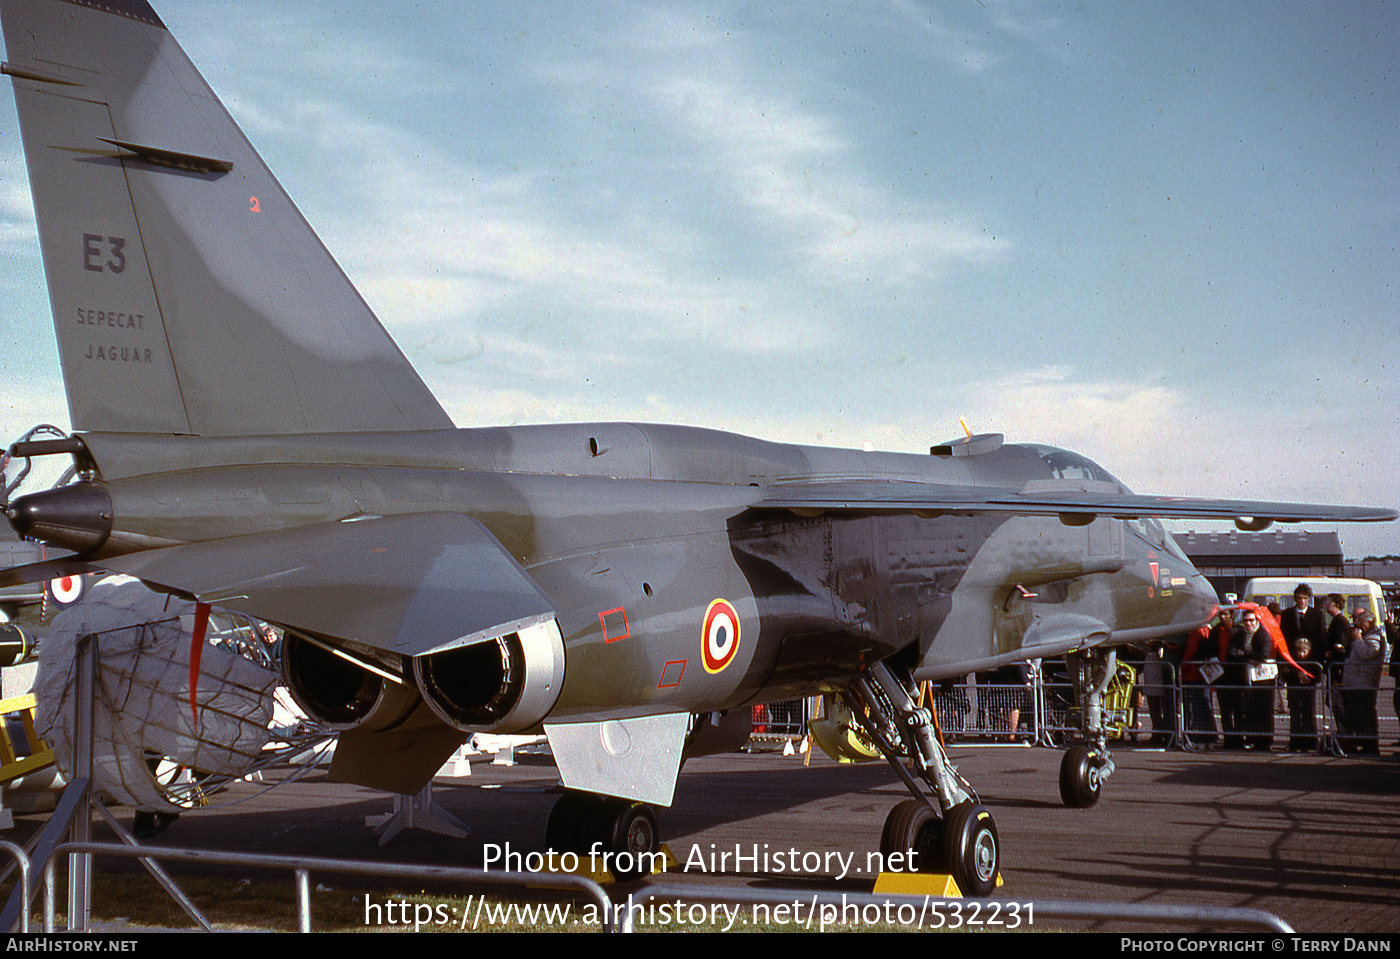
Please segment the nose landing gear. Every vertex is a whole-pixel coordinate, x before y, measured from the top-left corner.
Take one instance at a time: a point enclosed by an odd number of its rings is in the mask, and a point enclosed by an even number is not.
[[[1059,778],[1060,795],[1065,805],[1074,808],[1089,808],[1099,801],[1103,784],[1113,772],[1114,766],[1107,745],[1108,722],[1103,705],[1103,695],[1117,672],[1116,655],[1112,650],[1087,649],[1069,653],[1066,657],[1073,681],[1079,732],[1084,743],[1070,747],[1062,760]]]

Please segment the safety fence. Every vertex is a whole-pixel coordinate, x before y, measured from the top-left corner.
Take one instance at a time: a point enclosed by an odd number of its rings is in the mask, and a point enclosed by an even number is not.
[[[603,931],[620,931],[618,912],[601,886],[590,878],[563,872],[518,872],[315,857],[303,857],[164,847],[160,848],[87,842],[60,843],[42,861],[30,863],[21,850],[8,850],[24,867],[25,892],[16,926],[22,932],[31,931],[31,870],[42,873],[43,931],[57,932],[56,905],[58,897],[57,862],[64,856],[90,858],[95,855],[134,859],[150,864],[158,861],[208,865],[218,864],[290,872],[295,879],[298,932],[312,932],[311,873],[366,876],[384,879],[409,879],[416,883],[445,882],[473,887],[557,890],[589,900]],[[395,920],[392,905],[387,909],[365,902],[366,927],[407,926],[437,930],[478,928],[468,925],[472,917],[429,907],[426,915],[410,911],[410,902],[401,903],[400,919]],[[70,912],[67,918],[67,931],[90,931],[89,903],[84,895],[81,908],[74,914],[70,889]],[[181,894],[176,901],[204,932],[215,931],[211,922]]]
[[[1158,661],[1141,670],[1121,662],[1102,702],[1111,740],[1170,748],[1281,749],[1342,755],[1389,750],[1400,738],[1394,679],[1383,675],[1379,685],[1346,684],[1342,666],[1327,670],[1317,663],[1302,663],[1307,676],[1282,663],[1274,676],[1250,682],[1243,665],[1186,670]],[[1079,729],[1074,687],[1062,662],[1048,662],[1030,670],[1025,682],[1008,683],[981,675],[923,685],[923,696],[931,704],[946,742],[990,742],[1061,745]],[[820,699],[811,698],[753,707],[754,737],[760,743],[806,736],[808,720],[820,713]]]
[[[104,856],[139,860],[150,866],[159,861],[204,865],[232,865],[293,873],[296,889],[297,929],[304,934],[314,931],[310,873],[348,875],[492,889],[496,891],[552,890],[585,904],[577,914],[570,903],[544,906],[504,902],[487,911],[480,896],[469,897],[465,908],[456,904],[364,899],[365,927],[442,931],[490,931],[505,922],[559,931],[598,928],[601,932],[630,933],[652,926],[726,928],[734,923],[739,909],[705,910],[707,903],[749,907],[744,926],[763,924],[781,930],[881,927],[903,929],[1031,929],[1047,920],[1131,921],[1155,925],[1250,929],[1290,935],[1295,930],[1280,917],[1259,909],[1195,905],[944,898],[930,895],[794,888],[731,886],[702,882],[648,881],[615,902],[598,883],[586,877],[556,872],[500,872],[463,868],[313,857],[309,858],[198,849],[159,848],[86,842],[60,844],[41,862],[30,863],[23,851],[9,843],[0,844],[23,868],[22,907],[9,932],[31,933],[31,871],[42,873],[42,929],[46,934],[61,931],[56,912],[60,885],[55,867],[60,858]],[[67,915],[66,931],[92,931],[86,900],[81,912]],[[202,931],[215,931],[208,919],[186,899],[180,903]]]

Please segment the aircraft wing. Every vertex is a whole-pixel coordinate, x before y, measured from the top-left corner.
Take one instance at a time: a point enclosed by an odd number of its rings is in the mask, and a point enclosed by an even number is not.
[[[488,640],[553,619],[553,604],[520,565],[479,521],[457,513],[430,513],[315,525],[164,548],[94,561],[90,564],[193,595],[200,601],[310,633],[347,640],[394,653],[415,656]]]
[[[1389,521],[1397,518],[1397,511],[1383,508],[1157,496],[1075,490],[1033,491],[895,481],[850,481],[777,486],[767,489],[755,507],[798,511],[905,512],[966,514],[997,513],[1012,515],[1057,515],[1071,525],[1090,522],[1098,514],[1120,519],[1147,517],[1235,520],[1256,525],[1263,521],[1299,522],[1304,521],[1355,522]]]

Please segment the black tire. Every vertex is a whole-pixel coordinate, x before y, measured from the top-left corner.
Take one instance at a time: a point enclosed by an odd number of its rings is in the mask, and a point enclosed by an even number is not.
[[[882,831],[880,851],[884,862],[888,863],[892,854],[907,855],[912,851],[914,858],[911,862],[906,860],[903,871],[936,872],[943,868],[942,844],[943,822],[928,805],[920,800],[909,799],[897,804],[888,815]]]
[[[1089,749],[1085,747],[1073,747],[1066,752],[1062,760],[1059,780],[1060,794],[1065,805],[1074,808],[1087,808],[1096,804],[1100,797],[1102,784],[1099,777],[1099,767]]]
[[[605,828],[606,836],[603,848],[613,854],[608,864],[616,879],[622,881],[640,878],[649,873],[655,855],[660,849],[659,830],[656,812],[649,804],[619,799],[608,799],[599,808],[599,826]]]
[[[995,824],[989,811],[979,804],[966,802],[949,811],[944,831],[945,865],[965,896],[985,897],[994,893],[999,872],[999,841]]]
[[[546,846],[558,852],[586,853],[593,840],[603,841],[605,837],[597,833],[598,809],[604,804],[604,798],[590,793],[567,791],[556,801],[549,815],[546,827]]]

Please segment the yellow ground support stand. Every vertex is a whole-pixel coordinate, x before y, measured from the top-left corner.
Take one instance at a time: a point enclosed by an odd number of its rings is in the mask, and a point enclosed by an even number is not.
[[[1136,686],[1136,672],[1131,666],[1120,662],[1102,697],[1102,708],[1109,738],[1121,739],[1128,730],[1136,728],[1134,693]]]
[[[35,696],[31,693],[0,701],[0,715],[4,715],[0,727],[0,786],[50,765],[55,761],[52,748],[38,737],[34,725]]]

